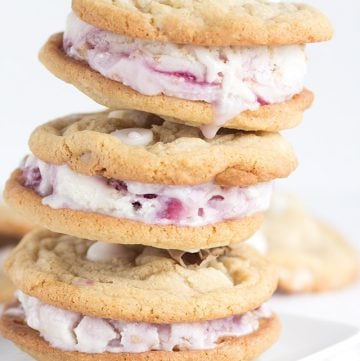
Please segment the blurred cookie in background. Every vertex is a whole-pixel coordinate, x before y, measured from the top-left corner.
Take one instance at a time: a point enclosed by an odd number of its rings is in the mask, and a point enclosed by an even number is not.
[[[287,293],[316,292],[328,291],[344,287],[357,279],[360,271],[359,254],[332,226],[321,221],[308,212],[296,196],[279,192],[274,194],[271,206],[261,231],[247,241],[261,252],[267,255],[278,268],[280,280],[278,290]]]
[[[14,292],[14,288],[11,282],[3,273],[3,265],[7,257],[11,252],[21,238],[25,234],[33,228],[33,225],[28,222],[12,210],[0,203],[0,304],[11,300]]]

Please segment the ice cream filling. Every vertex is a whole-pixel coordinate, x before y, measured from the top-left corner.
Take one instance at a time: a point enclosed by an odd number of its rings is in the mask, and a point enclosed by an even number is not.
[[[14,308],[10,308],[4,313],[10,316],[23,317],[29,327],[39,332],[41,336],[53,347],[66,351],[76,351],[86,353],[119,353],[123,352],[136,353],[155,351],[206,350],[215,348],[228,337],[241,337],[255,332],[259,327],[259,320],[273,316],[271,312],[265,304],[254,311],[239,315],[226,318],[196,323],[181,323],[167,324],[135,323],[90,317],[45,304],[38,299],[18,291],[17,295],[20,305]]]
[[[42,203],[54,209],[65,208],[97,213],[152,224],[187,226],[201,226],[233,219],[240,219],[266,210],[269,206],[273,187],[271,182],[243,188],[239,187],[224,187],[211,183],[189,186],[179,186],[150,184],[105,178],[101,176],[87,176],[74,172],[66,165],[57,165],[45,163],[30,155],[25,162],[23,170],[24,185],[36,191],[42,198]]]
[[[307,70],[307,59],[303,45],[295,45],[271,47],[262,46],[248,47],[205,47],[167,43],[160,43],[136,39],[102,30],[84,22],[73,13],[69,16],[64,37],[64,50],[68,56],[87,62],[91,68],[97,71],[107,78],[118,81],[146,96],[164,95],[194,101],[202,101],[212,104],[214,112],[214,124],[203,127],[204,135],[210,138],[216,134],[218,128],[237,115],[246,110],[255,110],[264,105],[285,102],[304,89],[304,80]]]

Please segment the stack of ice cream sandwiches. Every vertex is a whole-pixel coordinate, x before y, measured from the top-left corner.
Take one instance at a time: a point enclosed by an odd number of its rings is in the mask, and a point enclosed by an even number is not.
[[[256,0],[249,1],[181,0],[154,1],[118,0],[73,0],[73,11],[69,17],[65,33],[51,37],[41,52],[40,58],[47,68],[60,78],[70,83],[110,110],[97,113],[67,116],[38,127],[29,139],[32,153],[13,174],[6,186],[5,197],[8,203],[31,221],[43,227],[28,234],[6,262],[6,272],[17,287],[17,303],[8,306],[1,320],[2,334],[40,361],[81,360],[253,360],[274,343],[281,331],[277,317],[265,304],[277,287],[277,269],[252,248],[242,243],[259,229],[270,202],[274,179],[287,177],[296,167],[297,161],[291,146],[277,131],[294,126],[300,122],[303,111],[311,105],[313,94],[303,88],[306,66],[305,43],[328,40],[332,34],[330,23],[320,12],[308,6]]]

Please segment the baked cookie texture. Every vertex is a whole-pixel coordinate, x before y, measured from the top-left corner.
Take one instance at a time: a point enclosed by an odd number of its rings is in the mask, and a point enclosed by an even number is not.
[[[333,227],[319,220],[307,212],[299,200],[294,196],[282,193],[277,195],[263,225],[263,230],[268,242],[268,258],[279,268],[279,290],[286,293],[307,292],[319,292],[342,288],[359,278],[360,266],[360,255]]]
[[[277,133],[250,133],[222,129],[213,140],[204,139],[199,128],[173,123],[147,113],[123,110],[114,112],[108,111],[98,113],[82,114],[64,117],[41,126],[34,131],[30,139],[29,145],[35,156],[48,163],[69,165],[75,172],[90,176],[97,175],[123,180],[132,180],[145,183],[176,185],[193,185],[211,182],[224,186],[240,186],[245,187],[277,178],[287,177],[297,166],[297,159],[289,142]],[[146,146],[135,146],[127,145],[110,133],[114,131],[134,127],[151,129],[153,134],[153,142]]]
[[[129,244],[136,244],[140,243],[154,247],[184,250],[224,246],[246,240],[259,229],[263,221],[264,216],[262,212],[237,220],[230,220],[205,226],[193,227],[170,225],[154,225],[93,213],[68,209],[53,209],[42,204],[42,198],[37,193],[23,185],[22,173],[19,169],[12,176],[5,187],[4,196],[8,204],[33,223],[47,228],[53,231],[91,240],[100,240],[112,243]]]
[[[8,240],[14,241],[20,238],[35,227],[27,220],[22,217],[16,212],[12,209],[4,205],[0,204],[0,247],[5,244],[9,243]]]
[[[34,225],[29,222],[22,217],[16,212],[12,209],[0,203],[0,252],[6,252],[5,254],[9,251],[9,247],[13,247],[19,241],[21,237],[32,229],[33,229]],[[0,304],[11,301],[13,297],[15,291],[15,287],[7,277],[3,275],[2,268],[2,263],[5,256],[4,254],[1,254],[0,259]]]
[[[62,80],[73,85],[95,101],[111,109],[133,109],[171,117],[178,122],[190,125],[197,126],[213,124],[214,119],[213,106],[207,102],[185,100],[178,98],[166,96],[149,96],[143,95],[117,81],[111,80],[92,69],[84,62],[79,61],[67,56],[63,49],[63,34],[55,34],[48,41],[42,49],[39,56],[41,61],[49,71]],[[310,91],[305,90],[287,102],[261,106],[257,111],[246,111],[225,123],[222,127],[245,130],[268,131],[272,132],[295,127],[301,122],[304,111],[311,106],[314,98]]]
[[[105,262],[94,262],[87,259],[86,254],[93,242],[51,232],[43,229],[38,229],[27,235],[9,258],[5,267],[7,273],[18,289],[25,293],[53,306],[91,316],[133,322],[167,323],[204,321],[242,314],[257,308],[270,298],[277,286],[277,273],[275,268],[265,259],[249,247],[241,246],[214,260],[202,267],[183,267],[164,250],[151,248],[123,246],[124,256]]]
[[[219,361],[249,361],[254,359],[269,348],[274,343],[278,337],[280,332],[280,324],[276,316],[269,319],[265,319],[261,320],[259,329],[255,332],[247,336],[236,338],[226,338],[220,341],[219,346],[212,350],[167,352],[161,351],[155,351],[135,354],[133,353],[122,353],[114,354],[110,353],[96,354],[89,354],[74,352],[67,352],[56,349],[50,346],[38,333],[27,326],[20,318],[8,316],[3,316],[0,320],[0,332],[8,339],[13,342],[21,349],[32,356],[39,361],[72,361],[76,360],[81,361],[128,361],[132,360],[141,361],[157,360],[158,361],[167,361],[171,360],[178,361],[208,360]]]
[[[317,10],[310,6],[285,2],[277,3],[261,0],[238,1],[234,0],[217,1],[171,0],[142,1],[138,0],[73,0],[72,8],[82,20],[102,29],[128,36],[156,41],[210,46],[251,45],[268,45],[301,44],[329,40],[332,36],[333,30],[327,18]]]
[[[4,303],[9,302],[13,299],[15,291],[15,288],[11,281],[6,277],[2,275],[0,275],[0,304]]]

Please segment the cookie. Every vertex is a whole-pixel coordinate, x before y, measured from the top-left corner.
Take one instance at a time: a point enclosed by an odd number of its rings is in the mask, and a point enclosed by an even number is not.
[[[273,104],[269,104],[263,99],[252,92],[247,99],[250,107],[245,106],[246,100],[244,96],[250,92],[242,89],[236,89],[240,98],[234,102],[233,98],[226,96],[229,102],[219,101],[227,95],[223,93],[224,88],[217,83],[214,96],[206,101],[184,99],[184,91],[173,92],[179,97],[162,95],[163,91],[156,95],[150,92],[146,95],[139,92],[121,82],[107,78],[91,68],[86,62],[80,61],[66,55],[63,45],[63,34],[53,35],[40,52],[40,60],[52,73],[61,79],[75,86],[95,101],[112,109],[120,109],[124,108],[144,111],[170,117],[176,121],[191,125],[202,126],[205,134],[211,137],[220,126],[242,130],[275,131],[291,128],[299,124],[302,118],[303,112],[311,106],[313,99],[313,94],[307,90],[303,90],[302,79],[303,70],[299,76],[300,80],[296,80],[296,89],[293,96],[284,97],[282,101],[276,100]],[[283,86],[284,90],[294,86],[292,80],[294,61],[289,55],[289,84]],[[175,80],[175,85],[187,83],[184,79],[186,72],[176,73],[180,80]],[[200,93],[196,82],[194,90],[189,90],[189,98],[194,93],[197,97]],[[271,68],[278,65],[273,63],[268,70],[270,79],[273,75]],[[144,85],[143,78],[139,78],[139,86]],[[211,84],[203,79],[199,84]],[[266,91],[266,95],[273,94],[275,91]],[[251,68],[258,69],[255,63]],[[301,63],[301,69],[305,66]],[[306,58],[301,54],[302,59]],[[217,105],[221,107],[216,109]]]
[[[20,215],[10,208],[0,204],[0,245],[7,244],[11,241],[16,241],[28,232],[34,227],[31,223],[22,217]]]
[[[180,265],[175,256],[171,256],[168,251],[141,246],[132,246],[100,244],[101,250],[94,242],[54,233],[42,229],[34,231],[25,237],[7,261],[6,266],[7,273],[18,289],[30,296],[38,298],[43,302],[63,309],[96,317],[134,322],[174,323],[181,322],[197,322],[217,319],[242,314],[257,308],[270,298],[277,285],[277,273],[274,267],[256,252],[245,246],[215,255],[203,265],[191,264],[192,257],[186,259],[191,263],[185,267]]]
[[[103,240],[110,243],[133,244],[141,243],[147,245],[162,248],[170,248],[186,250],[192,249],[217,247],[239,242],[248,238],[261,226],[264,217],[263,212],[257,212],[237,220],[228,220],[201,226],[181,226],[174,224],[151,224],[88,211],[84,211],[68,208],[53,208],[43,204],[41,196],[31,189],[24,186],[21,172],[17,170],[7,184],[4,195],[8,204],[33,222],[54,231],[94,240]],[[170,215],[175,213],[175,207],[169,204]]]
[[[110,245],[102,242],[93,242],[38,229],[26,236],[8,260],[5,268],[20,291],[17,292],[18,303],[7,308],[0,322],[2,334],[14,342],[22,349],[39,359],[50,354],[52,358],[93,359],[111,358],[122,359],[144,359],[157,358],[167,360],[182,354],[187,358],[211,356],[215,359],[239,359],[250,360],[260,354],[275,341],[279,333],[279,324],[275,315],[263,304],[271,295],[276,287],[277,276],[275,268],[256,252],[245,246],[236,249],[224,248],[186,252],[174,250],[164,250],[141,246]],[[23,344],[14,336],[22,334]]]
[[[0,310],[3,303],[9,302],[12,300],[14,295],[15,289],[13,285],[10,280],[6,277],[0,274]],[[1,310],[0,313],[1,315]]]
[[[163,248],[189,249],[206,248],[226,245],[246,239],[259,227],[263,213],[268,207],[272,191],[271,179],[285,177],[296,167],[297,161],[289,143],[278,134],[233,132],[224,129],[213,140],[205,140],[197,128],[176,124],[145,113],[130,111],[107,112],[77,115],[63,118],[39,127],[31,137],[30,146],[37,158],[30,155],[19,170],[15,172],[6,187],[5,196],[9,204],[36,223],[54,231],[94,240],[99,239],[114,243],[138,243],[138,239],[144,239],[145,244]]]
[[[318,219],[306,211],[300,201],[293,196],[279,193],[276,197],[264,223],[263,230],[268,243],[268,249],[267,253],[270,260],[278,267],[280,279],[279,284],[279,290],[287,293],[306,292],[317,292],[328,291],[344,287],[358,278],[360,269],[360,260],[358,252],[330,225]]]
[[[12,210],[4,205],[0,205],[0,304],[11,301],[12,300],[15,289],[11,282],[3,273],[3,265],[6,258],[22,236],[33,228],[33,225],[31,224]]]
[[[42,339],[39,333],[27,326],[21,318],[14,316],[3,316],[0,320],[0,330],[3,335],[37,360],[42,361],[71,361],[75,360],[84,361],[93,360],[116,361],[121,360],[125,361],[134,360],[144,361],[153,360],[165,361],[172,360],[209,360],[220,361],[224,360],[249,361],[254,359],[272,345],[278,337],[280,330],[279,322],[275,317],[261,321],[261,327],[254,333],[243,337],[229,338],[222,341],[218,347],[212,350],[198,350],[170,352],[156,351],[141,353],[118,353],[90,354],[75,352],[68,352],[60,350],[50,346],[47,342]]]
[[[10,243],[7,242],[5,246],[0,244],[0,314],[1,314],[2,303],[10,302],[13,298],[15,290],[15,288],[11,281],[6,277],[3,271],[4,263],[6,259],[9,255],[15,246],[15,243],[12,242]]]
[[[287,177],[298,165],[293,149],[286,139],[277,134],[260,132],[256,133],[249,133],[238,131],[223,130],[212,140],[205,139],[197,128],[173,123],[147,113],[123,110],[74,115],[58,119],[41,126],[33,132],[29,144],[34,155],[45,162],[59,165],[67,164],[76,172],[90,176],[97,175],[109,178],[167,185],[195,185],[213,181],[220,186],[240,186],[245,187],[277,178]],[[133,140],[129,133],[132,128],[139,136]],[[144,134],[141,139],[140,128]]]
[[[162,42],[169,42],[202,45],[217,45],[221,46],[240,45],[300,44],[328,40],[332,35],[332,28],[327,18],[314,8],[303,4],[297,4],[285,2],[281,3],[261,0],[239,1],[228,0],[219,2],[215,0],[207,1],[176,0],[172,1],[153,1],[149,2],[116,0],[117,1],[101,0],[73,0],[73,10],[81,19],[102,29],[128,36]]]

